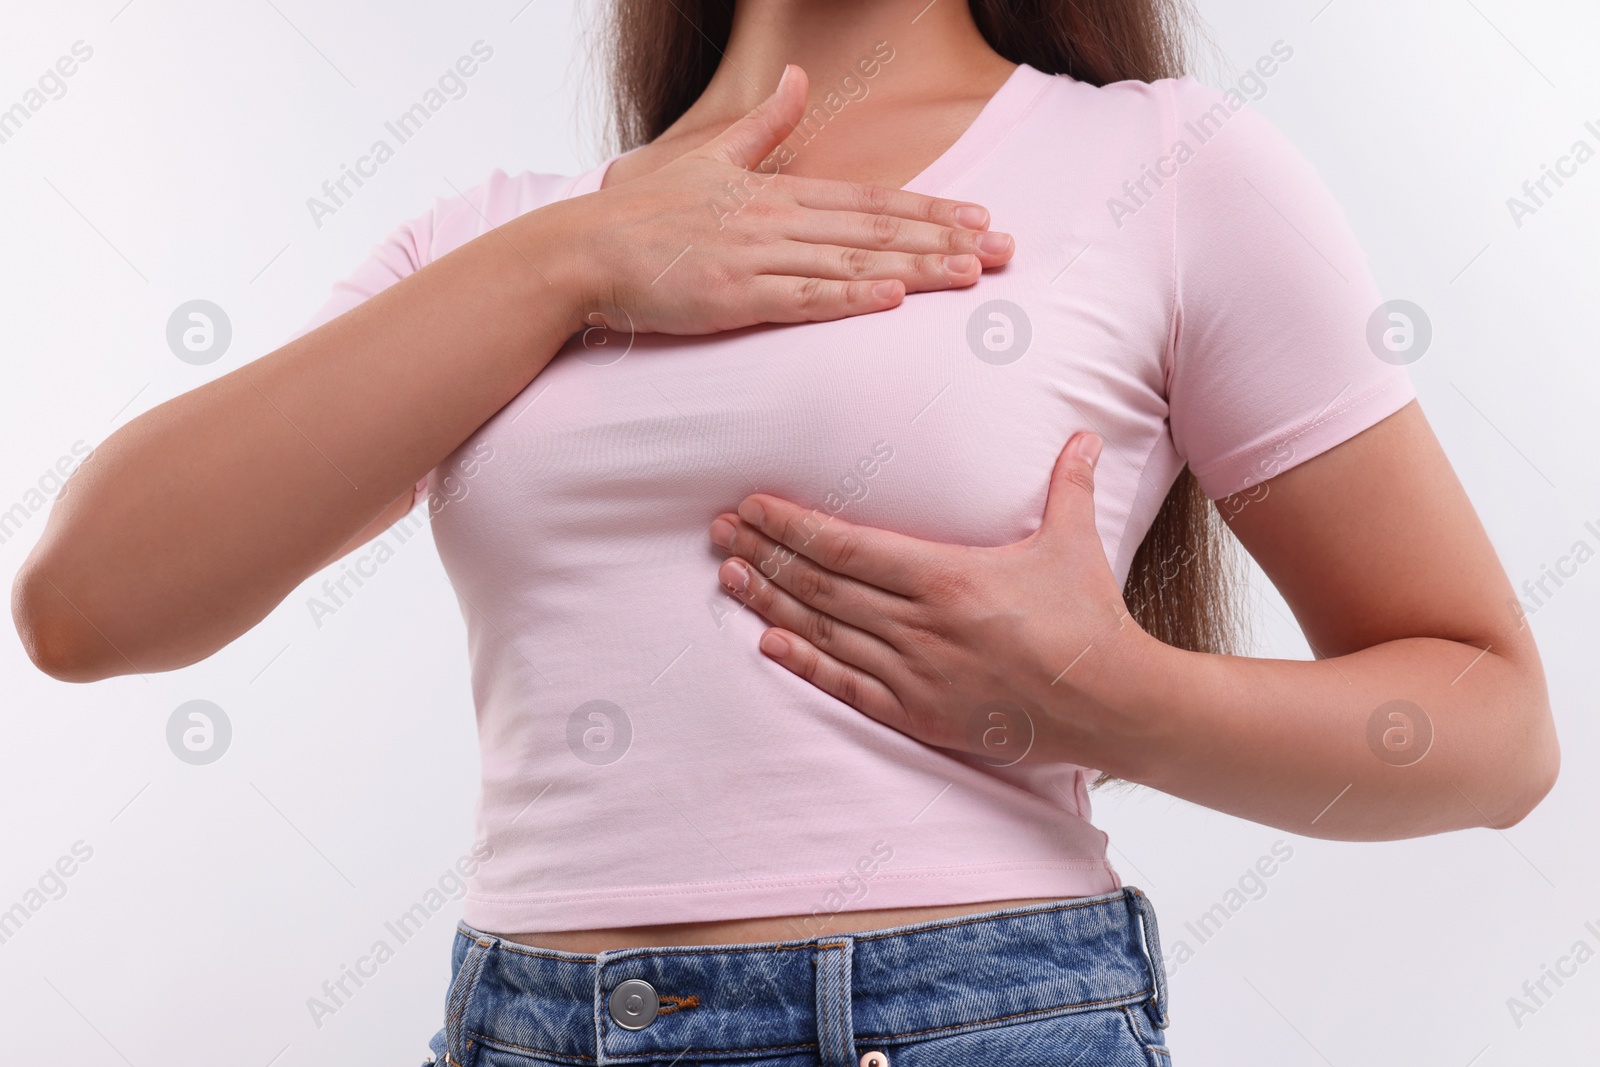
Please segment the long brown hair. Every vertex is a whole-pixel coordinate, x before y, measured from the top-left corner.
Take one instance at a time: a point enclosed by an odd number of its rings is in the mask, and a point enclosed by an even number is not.
[[[990,47],[1008,60],[1098,86],[1122,80],[1151,81],[1184,73],[1193,20],[1184,0],[968,0],[974,20]],[[1172,487],[1134,557],[1123,593],[1131,616],[1149,633],[1168,644],[1198,652],[1235,652],[1241,636],[1238,594],[1243,587],[1236,553],[1221,517],[1186,466]],[[625,150],[656,139],[692,105],[709,83],[730,37],[735,0],[611,0],[610,18],[603,32],[611,79],[611,137],[613,150]]]

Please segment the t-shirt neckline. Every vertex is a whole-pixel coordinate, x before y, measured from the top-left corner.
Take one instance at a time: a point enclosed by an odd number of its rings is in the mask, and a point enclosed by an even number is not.
[[[977,116],[947,149],[900,188],[925,195],[936,195],[1002,140],[1051,78],[1025,63],[1019,63],[980,110]],[[614,154],[592,169],[577,176],[570,185],[566,197],[574,197],[599,190],[611,166],[623,157],[640,149],[634,148]]]

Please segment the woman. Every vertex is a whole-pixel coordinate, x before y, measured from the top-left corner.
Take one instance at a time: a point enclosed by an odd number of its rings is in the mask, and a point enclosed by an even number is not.
[[[396,231],[291,344],[129,423],[74,478],[15,588],[17,623],[37,664],[66,680],[175,668],[203,658],[258,621],[299,582],[400,518],[430,488],[434,533],[466,618],[483,757],[479,848],[436,1058],[461,1066],[683,1058],[808,1063],[1167,1063],[1165,977],[1149,902],[1117,879],[1089,817],[1088,784],[1101,772],[1303,834],[1370,840],[1517,822],[1550,788],[1558,758],[1538,657],[1487,539],[1416,406],[1406,373],[1367,344],[1380,299],[1340,212],[1294,152],[1238,99],[1178,78],[1173,10],[1161,2],[624,1],[614,23],[623,152],[579,177],[498,174]],[[1320,658],[1308,663],[1229,657],[1216,537],[1206,495],[1288,599]]]

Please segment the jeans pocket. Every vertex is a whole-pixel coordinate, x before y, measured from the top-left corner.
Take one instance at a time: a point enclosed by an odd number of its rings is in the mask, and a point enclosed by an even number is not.
[[[1146,1003],[1125,1006],[1120,1009],[1134,1038],[1144,1051],[1151,1067],[1170,1067],[1172,1061],[1170,1052],[1165,1043],[1163,1030],[1158,1030],[1151,1021]]]

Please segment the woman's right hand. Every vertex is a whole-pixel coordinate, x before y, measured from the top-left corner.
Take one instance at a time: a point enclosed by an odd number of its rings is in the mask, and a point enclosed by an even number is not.
[[[808,88],[804,71],[790,65],[772,96],[710,142],[639,178],[553,205],[581,236],[573,245],[583,250],[575,283],[585,325],[636,333],[705,334],[757,324],[832,320],[895,307],[907,292],[965,287],[975,282],[983,270],[1009,261],[1015,245],[1008,235],[987,231],[988,211],[977,205],[845,181],[789,176],[771,163],[757,169],[782,143],[803,115]]]

